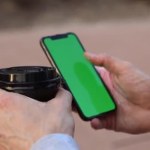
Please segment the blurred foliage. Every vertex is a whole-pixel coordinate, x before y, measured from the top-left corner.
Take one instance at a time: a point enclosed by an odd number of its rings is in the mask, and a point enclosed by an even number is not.
[[[38,25],[40,23],[55,23],[66,22],[71,20],[80,21],[87,21],[89,22],[102,20],[107,19],[113,19],[115,18],[120,19],[131,17],[137,17],[150,16],[150,12],[149,8],[150,0],[1,0],[0,3],[0,28],[13,27],[30,26],[36,24],[38,21]]]

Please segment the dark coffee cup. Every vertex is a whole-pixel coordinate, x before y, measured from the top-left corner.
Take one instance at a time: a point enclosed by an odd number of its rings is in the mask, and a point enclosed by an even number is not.
[[[18,66],[20,67],[15,67],[0,69],[0,88],[10,92],[13,92],[25,95],[32,98],[42,102],[45,102],[55,97],[56,94],[61,83],[61,79],[59,75],[56,72],[55,68],[51,67],[35,66]]]

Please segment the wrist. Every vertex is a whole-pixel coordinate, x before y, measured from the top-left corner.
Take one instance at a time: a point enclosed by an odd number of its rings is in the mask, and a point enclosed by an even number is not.
[[[150,132],[150,118],[149,120],[150,116],[150,110],[145,110],[141,111],[138,115],[139,120],[140,118],[139,123],[140,121],[140,127],[139,125],[140,129],[139,127],[139,133],[143,133]]]
[[[150,102],[149,104],[150,100],[150,76],[149,78],[145,84],[145,88],[146,87],[143,92],[144,94],[145,92],[145,97],[143,97],[143,100],[146,100],[144,101],[148,103],[145,103],[146,109],[147,107],[150,111]]]

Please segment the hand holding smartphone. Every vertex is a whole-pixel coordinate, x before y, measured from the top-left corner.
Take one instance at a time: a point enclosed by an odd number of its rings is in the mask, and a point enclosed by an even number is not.
[[[53,64],[55,65],[61,76],[62,76],[71,92],[74,98],[76,103],[79,110],[80,116],[85,120],[89,120],[91,119],[112,111],[116,109],[116,105],[111,94],[100,76],[97,72],[94,67],[84,56],[84,49],[82,45],[77,36],[73,33],[65,33],[67,34],[62,34],[51,36],[43,37],[41,40],[41,44],[45,53],[49,59],[51,59]]]

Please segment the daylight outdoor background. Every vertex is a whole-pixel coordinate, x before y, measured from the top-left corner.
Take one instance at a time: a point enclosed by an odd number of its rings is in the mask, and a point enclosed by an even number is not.
[[[56,34],[56,33],[75,32],[79,37],[87,50],[97,53],[107,53],[131,62],[150,75],[149,59],[150,55],[150,0],[54,0],[56,1],[48,0],[1,0],[0,3],[0,68],[22,65],[42,65],[49,66],[49,63],[44,55],[40,46],[39,41],[42,36]],[[139,150],[150,150],[150,134],[136,135],[132,135],[121,133],[116,133],[112,131],[101,130],[99,131],[95,131],[91,128],[89,123],[81,120],[76,113],[75,115],[76,128],[75,137],[81,148],[81,150]]]

